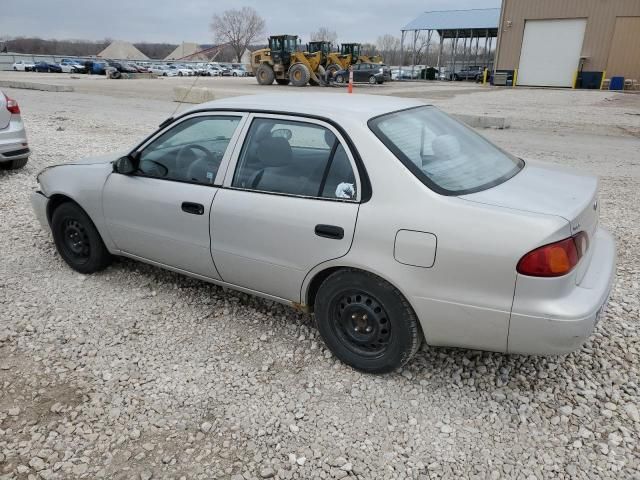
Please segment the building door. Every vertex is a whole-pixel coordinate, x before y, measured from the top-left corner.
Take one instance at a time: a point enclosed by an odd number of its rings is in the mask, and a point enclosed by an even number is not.
[[[615,30],[609,53],[607,68],[607,77],[620,76],[627,78],[640,80],[640,47],[640,17],[618,17],[616,20]]]
[[[579,63],[587,19],[560,19],[558,20],[527,20],[525,24],[517,81],[517,85],[530,86],[569,87],[573,86],[576,72],[579,67]]]

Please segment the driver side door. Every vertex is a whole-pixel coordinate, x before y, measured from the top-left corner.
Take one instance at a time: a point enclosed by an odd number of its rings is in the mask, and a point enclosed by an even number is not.
[[[108,177],[103,190],[103,210],[109,233],[122,254],[184,272],[215,279],[220,278],[211,256],[209,220],[212,202],[223,180],[228,162],[246,117],[242,114],[212,112],[189,116],[171,125],[143,144],[133,153],[138,169],[134,174],[128,175],[115,172]]]

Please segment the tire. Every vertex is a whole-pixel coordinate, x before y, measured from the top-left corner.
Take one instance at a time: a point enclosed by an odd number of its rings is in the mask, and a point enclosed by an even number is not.
[[[298,87],[302,87],[306,86],[309,82],[310,78],[310,73],[308,69],[304,64],[300,63],[295,63],[289,70],[289,75],[290,81],[292,85]]]
[[[276,83],[279,85],[285,86],[289,84],[289,79],[275,79]]]
[[[70,267],[79,272],[85,274],[93,273],[105,269],[111,262],[112,258],[105,246],[95,226],[83,209],[73,202],[67,202],[58,206],[53,213],[51,221],[52,232],[56,247],[60,255]]]
[[[417,351],[421,343],[422,337],[417,318],[410,305],[397,289],[379,277],[369,273],[345,268],[332,274],[324,280],[317,293],[314,306],[316,322],[320,333],[328,347],[338,359],[356,369],[369,373],[386,373],[400,367],[408,362]]]
[[[371,75],[368,80],[368,82],[370,85],[374,85],[378,83],[376,77],[373,75]]]
[[[269,85],[273,84],[275,78],[275,74],[272,67],[268,64],[262,63],[256,68],[256,78],[257,82],[261,85]]]
[[[237,77],[237,73],[234,72],[232,75],[233,77]]]
[[[28,158],[23,158],[25,159],[18,159],[0,163],[0,169],[7,170],[16,170],[22,168],[27,164],[28,160]]]
[[[345,79],[343,75],[341,74],[339,74],[335,76],[335,82],[339,84],[341,84],[345,83]]]
[[[109,78],[114,79],[119,79],[122,77],[122,73],[120,71],[116,70],[110,73]]]
[[[338,71],[342,70],[342,67],[340,65],[336,64],[330,64],[326,69],[327,72],[329,72],[329,78],[332,78]]]
[[[183,74],[180,70],[178,73],[178,76],[183,76]]]

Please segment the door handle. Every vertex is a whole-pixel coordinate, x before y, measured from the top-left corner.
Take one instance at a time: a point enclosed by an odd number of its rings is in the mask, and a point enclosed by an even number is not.
[[[318,224],[315,228],[315,234],[321,237],[329,238],[334,239],[344,239],[344,229],[341,227],[332,225]]]
[[[189,202],[183,202],[181,206],[182,210],[183,211],[190,214],[201,215],[205,214],[204,213],[204,206],[201,204]]]

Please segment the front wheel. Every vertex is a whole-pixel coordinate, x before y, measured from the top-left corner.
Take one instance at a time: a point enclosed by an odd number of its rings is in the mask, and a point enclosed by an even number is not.
[[[302,87],[306,86],[309,82],[311,75],[309,70],[303,63],[297,63],[290,67],[289,74],[290,81],[292,85],[298,87]]]
[[[111,261],[111,256],[105,246],[95,226],[87,214],[77,204],[69,202],[62,204],[56,208],[52,216],[51,223],[53,237],[58,252],[68,265],[75,270],[85,274],[97,272],[107,267]]]
[[[256,78],[257,82],[261,85],[271,85],[274,81],[275,77],[275,73],[273,69],[269,64],[265,63],[261,63],[256,70]]]
[[[422,338],[417,318],[411,307],[401,293],[394,287],[381,278],[369,273],[356,270],[344,269],[331,274],[321,285],[316,296],[314,309],[318,329],[328,347],[338,359],[359,370],[371,373],[383,373],[391,371],[407,363],[419,348]]]
[[[374,85],[378,83],[376,77],[372,75],[368,78],[369,84]]]
[[[343,84],[345,81],[345,79],[343,75],[341,74],[339,74],[335,76],[335,82],[339,84]]]

